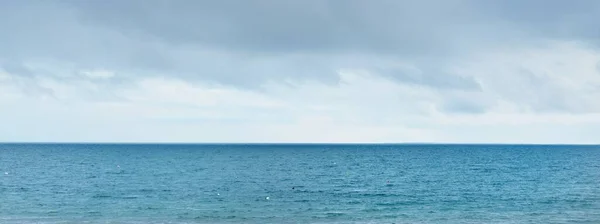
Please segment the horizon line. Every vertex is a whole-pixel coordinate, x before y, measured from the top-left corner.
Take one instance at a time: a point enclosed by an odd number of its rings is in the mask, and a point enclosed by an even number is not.
[[[567,146],[571,145],[576,146],[580,145],[583,146],[600,146],[600,143],[509,143],[511,142],[498,143],[488,142],[490,143],[444,142],[75,142],[77,141],[69,142],[65,141],[65,142],[58,141],[54,142],[43,142],[39,141],[23,142],[0,141],[0,144],[73,144],[73,145],[77,144],[84,145],[88,144],[101,145],[115,145],[119,144],[126,145],[563,145]]]

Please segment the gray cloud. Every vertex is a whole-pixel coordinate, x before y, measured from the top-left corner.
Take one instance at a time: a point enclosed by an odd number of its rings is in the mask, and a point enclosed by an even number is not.
[[[492,43],[529,41],[519,38],[527,35],[560,38],[598,38],[599,30],[588,28],[600,25],[597,16],[600,11],[600,2],[589,0],[570,2],[557,0],[541,1],[496,0],[492,1],[458,0],[440,1],[403,1],[389,0],[367,1],[354,0],[344,1],[325,0],[291,1],[262,0],[248,1],[200,1],[186,0],[172,1],[156,0],[146,1],[138,0],[124,1],[109,0],[105,1],[71,1],[72,5],[86,23],[116,29],[125,34],[136,35],[151,39],[158,39],[172,44],[222,48],[237,51],[250,51],[284,53],[297,52],[326,52],[345,53],[354,52],[398,55],[414,57],[420,55],[443,54]]]
[[[585,0],[571,2],[556,0],[537,0],[529,1],[507,0],[478,1],[474,0],[422,1],[383,0],[373,1],[351,0],[344,1],[324,0],[289,1],[267,0],[237,1],[156,0],[52,1],[23,1],[9,0],[0,2],[0,29],[4,31],[0,38],[0,61],[11,61],[1,65],[10,74],[32,77],[53,75],[25,69],[20,64],[34,62],[68,65],[70,73],[78,74],[83,70],[104,69],[118,72],[114,79],[123,84],[138,77],[163,76],[255,89],[267,82],[318,80],[330,84],[337,84],[336,70],[346,68],[370,69],[397,82],[446,90],[484,91],[477,80],[448,73],[444,68],[465,55],[486,50],[490,47],[516,47],[535,44],[548,39],[573,40],[596,44],[599,36],[600,6],[599,1]],[[481,111],[479,104],[457,100],[449,100],[448,110]],[[388,61],[408,61],[418,66],[421,72],[417,73],[400,70]],[[528,102],[541,111],[550,99]],[[566,99],[554,103],[558,107],[573,107]]]
[[[35,76],[35,73],[33,72],[28,68],[19,63],[4,62],[0,62],[0,69],[1,69],[10,74],[26,77],[31,77]]]
[[[393,80],[403,83],[407,83],[416,85],[420,85],[442,89],[459,89],[471,91],[482,91],[480,84],[472,77],[463,77],[448,73],[440,69],[436,69],[434,66],[430,66],[423,70],[409,70],[401,68],[394,68],[372,69],[378,72],[378,74],[391,78]]]
[[[508,0],[504,1],[473,1],[473,4],[484,13],[487,17],[500,22],[508,24],[515,29],[526,30],[532,35],[542,38],[557,38],[570,40],[575,39],[579,40],[597,42],[600,35],[600,30],[591,27],[598,27],[600,24],[599,16],[600,10],[600,2],[593,0],[565,1],[555,0],[531,0],[527,1],[513,0]]]
[[[119,1],[73,1],[3,1],[0,11],[3,18],[0,25],[11,34],[2,36],[3,56],[21,58],[46,57],[70,60],[87,67],[104,67],[124,69],[137,68],[168,71],[172,73],[191,73],[195,76],[232,80],[217,72],[199,72],[207,69],[224,70],[204,57],[206,51],[226,52],[231,63],[238,63],[245,58],[267,58],[278,63],[276,59],[282,55],[324,55],[330,57],[343,54],[374,55],[424,61],[441,60],[488,45],[498,43],[517,43],[530,41],[520,37],[538,34],[566,34],[592,37],[598,32],[581,25],[593,23],[599,4],[594,1],[578,1],[572,4],[561,1],[476,1],[460,0],[438,1],[400,1],[390,0],[368,1],[353,0],[347,1],[282,1],[266,0],[244,1],[141,0]],[[258,80],[285,75],[280,71],[241,71],[239,77],[254,76]],[[305,66],[319,67],[318,63]]]
[[[168,43],[223,48],[237,51],[288,52],[357,52],[366,53],[372,51],[379,53],[384,52],[395,54],[401,53],[438,52],[449,47],[447,43],[452,41],[453,37],[436,35],[451,31],[482,30],[486,27],[470,13],[460,13],[469,7],[460,1],[422,1],[418,2],[398,1],[379,1],[375,2],[355,1],[319,1],[315,0],[303,1],[274,1],[270,0],[248,1],[137,1],[112,1],[74,1],[72,5],[79,10],[81,18],[87,23],[116,29],[128,34],[160,39]],[[462,36],[457,31],[453,38]],[[469,22],[469,27],[461,24]]]

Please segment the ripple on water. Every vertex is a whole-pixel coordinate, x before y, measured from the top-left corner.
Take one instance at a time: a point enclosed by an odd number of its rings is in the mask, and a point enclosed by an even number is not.
[[[99,199],[106,199],[113,198],[113,196],[108,194],[95,194],[97,195],[93,195],[92,198]]]
[[[512,146],[502,146],[503,150],[492,150],[487,146],[347,146],[331,147],[327,150],[298,150],[292,146],[263,146],[259,149],[249,150],[252,146],[230,146],[224,147],[188,145],[104,145],[89,147],[66,145],[31,145],[18,149],[7,149],[0,151],[0,173],[11,172],[0,176],[0,223],[79,223],[86,221],[101,223],[300,223],[572,223],[600,223],[600,179],[597,170],[600,159],[600,149],[586,150],[564,147],[560,149]],[[15,217],[30,221],[5,221],[5,217]],[[126,164],[130,169],[117,168],[115,164]]]
[[[130,200],[133,199],[137,199],[140,197],[136,195],[130,195],[128,196],[123,196],[119,197],[122,199],[126,199]]]
[[[417,204],[421,204],[421,203],[414,201],[393,201],[391,202],[380,202],[375,204],[376,206],[391,207],[409,206],[411,206]]]

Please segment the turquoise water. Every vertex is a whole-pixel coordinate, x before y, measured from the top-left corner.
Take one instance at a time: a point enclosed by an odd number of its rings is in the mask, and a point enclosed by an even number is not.
[[[0,223],[600,223],[600,146],[482,145],[130,145],[72,144],[0,144]]]

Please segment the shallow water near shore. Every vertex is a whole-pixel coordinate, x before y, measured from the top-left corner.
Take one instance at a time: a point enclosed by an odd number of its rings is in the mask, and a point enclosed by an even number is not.
[[[600,146],[534,145],[372,145],[267,144],[263,145],[225,144],[203,145],[179,144],[0,144],[0,223],[600,223]]]

